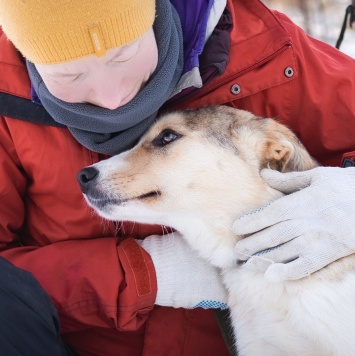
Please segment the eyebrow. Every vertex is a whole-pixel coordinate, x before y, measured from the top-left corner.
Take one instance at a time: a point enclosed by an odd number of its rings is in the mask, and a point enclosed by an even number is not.
[[[137,41],[138,45],[141,41],[140,42],[140,38],[139,38],[134,41],[122,46],[118,48],[118,50],[111,58],[107,63],[111,62],[114,59],[119,56],[123,54],[125,49],[129,48],[129,47],[134,45]]]
[[[123,50],[122,49],[124,48],[119,48],[117,52],[106,62],[106,64],[109,63],[114,59],[119,56],[123,54]]]

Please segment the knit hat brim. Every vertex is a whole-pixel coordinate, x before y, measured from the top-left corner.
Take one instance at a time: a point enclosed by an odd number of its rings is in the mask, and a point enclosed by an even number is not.
[[[28,0],[24,1],[0,0],[0,23],[5,33],[19,51],[30,61],[37,64],[54,64],[73,60],[94,54],[102,56],[110,49],[118,47],[134,41],[149,29],[153,24],[155,16],[155,0],[97,0],[93,1],[81,0]]]

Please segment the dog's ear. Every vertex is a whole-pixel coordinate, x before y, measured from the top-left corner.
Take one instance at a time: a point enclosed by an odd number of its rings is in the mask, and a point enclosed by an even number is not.
[[[234,109],[234,113],[230,114],[231,120],[230,127],[231,139],[241,157],[246,161],[257,165],[259,169],[266,168],[270,168],[281,172],[302,171],[316,167],[317,163],[310,155],[292,131],[285,126],[270,118],[264,118],[258,117],[249,112],[242,110]]]
[[[261,168],[270,168],[281,172],[302,171],[316,167],[317,164],[304,147],[292,131],[285,126],[272,119],[260,119],[263,120],[262,125],[265,129],[265,139],[263,151],[260,158]]]
[[[293,147],[287,142],[282,142],[275,140],[267,140],[264,147],[264,151],[261,156],[261,168],[268,168],[280,171],[281,172],[285,172],[289,164],[294,152]]]

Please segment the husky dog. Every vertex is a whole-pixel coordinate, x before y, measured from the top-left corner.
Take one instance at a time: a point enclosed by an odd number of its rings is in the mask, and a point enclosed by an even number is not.
[[[317,165],[296,137],[289,129],[272,119],[256,117],[252,113],[223,106],[214,106],[195,110],[174,112],[165,115],[156,122],[133,149],[84,169],[77,176],[87,201],[103,218],[169,226],[180,232],[197,254],[221,270],[221,276],[228,291],[232,325],[236,335],[238,354],[255,356],[266,355],[310,355],[355,355],[355,257],[351,256],[337,261],[304,279],[277,283],[265,280],[264,275],[236,265],[236,258],[233,252],[234,246],[241,236],[235,236],[231,229],[234,221],[240,216],[282,196],[280,192],[273,189],[259,176],[260,169],[267,167],[284,172],[309,170]]]

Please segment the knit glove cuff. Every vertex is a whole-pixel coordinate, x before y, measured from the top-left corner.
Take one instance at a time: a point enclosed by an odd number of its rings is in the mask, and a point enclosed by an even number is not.
[[[156,300],[156,304],[163,306],[180,307],[189,309],[197,307],[208,308],[227,308],[227,294],[218,269],[212,266],[206,261],[197,256],[197,252],[193,251],[180,234],[175,232],[164,236],[153,235],[148,237],[144,240],[139,242],[142,247],[149,253],[155,266],[158,288]]]

